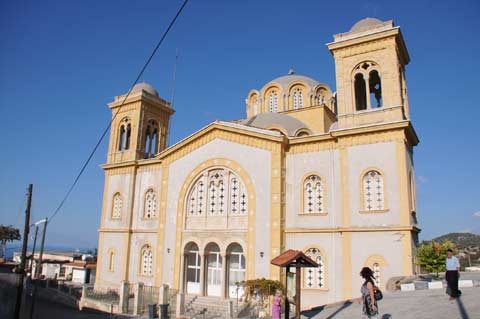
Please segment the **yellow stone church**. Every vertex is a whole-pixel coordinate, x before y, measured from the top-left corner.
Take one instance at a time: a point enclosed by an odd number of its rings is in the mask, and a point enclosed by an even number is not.
[[[336,69],[336,91],[318,80],[291,71],[246,94],[246,118],[234,121],[216,121],[171,146],[167,145],[169,122],[174,111],[152,86],[142,83],[136,85],[122,107],[125,95],[117,96],[108,106],[115,115],[111,130],[105,173],[105,182],[99,241],[96,288],[116,288],[123,281],[154,286],[165,284],[181,292],[224,299],[236,297],[236,281],[259,278],[281,279],[281,269],[269,263],[272,259],[287,249],[302,250],[320,265],[316,268],[306,268],[303,273],[302,307],[325,304],[357,296],[362,281],[358,274],[363,265],[373,268],[378,286],[384,287],[390,277],[413,274],[414,270],[414,253],[419,231],[416,215],[413,149],[419,142],[410,119],[405,70],[409,56],[400,28],[390,21],[367,18],[355,23],[348,32],[336,34],[327,46],[334,58]]]

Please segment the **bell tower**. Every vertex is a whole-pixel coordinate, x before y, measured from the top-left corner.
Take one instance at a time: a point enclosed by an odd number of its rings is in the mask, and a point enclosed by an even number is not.
[[[112,112],[112,116],[118,112],[111,126],[109,147],[107,161],[108,164],[144,159],[153,157],[167,147],[169,121],[171,115],[175,112],[170,107],[170,103],[159,97],[158,93],[153,87],[146,83],[138,83],[133,88],[129,96],[122,106],[125,95],[116,96],[114,101],[108,105]]]
[[[410,118],[408,104],[405,75],[405,67],[409,62],[409,55],[400,28],[394,25],[393,21],[383,21],[372,18],[366,18],[356,23],[348,32],[334,35],[334,41],[327,45],[335,59],[336,71],[337,97],[339,128],[348,128],[371,124],[405,120]]]

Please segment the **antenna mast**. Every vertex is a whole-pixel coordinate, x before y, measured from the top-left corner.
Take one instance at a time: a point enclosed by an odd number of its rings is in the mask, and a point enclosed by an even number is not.
[[[175,61],[173,71],[172,93],[171,98],[170,107],[173,108],[175,96],[176,82],[176,74],[179,52],[178,48],[177,47],[176,52]],[[167,147],[169,144],[170,130],[171,124],[170,119],[168,123],[167,140]]]

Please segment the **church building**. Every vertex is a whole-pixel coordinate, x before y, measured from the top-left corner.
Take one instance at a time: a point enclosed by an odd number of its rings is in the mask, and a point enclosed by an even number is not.
[[[409,56],[400,28],[390,21],[367,18],[358,22],[347,32],[334,35],[333,42],[327,44],[336,65],[336,92],[328,85],[309,77],[297,74],[293,70],[246,94],[246,118],[233,121],[215,121],[173,145],[167,145],[170,116],[175,112],[152,86],[142,82],[136,85],[122,106],[125,95],[118,96],[108,105],[115,117],[112,124],[107,158],[99,240],[96,288],[117,288],[122,281],[159,287],[164,283],[183,293],[236,299],[236,283],[244,280],[262,278],[284,281],[282,270],[269,262],[287,249],[302,250],[319,264],[318,268],[304,268],[302,279],[302,307],[321,305],[358,296],[362,281],[358,272],[365,266],[372,267],[378,285],[383,288],[391,277],[412,275],[414,271],[414,255],[419,231],[416,214],[413,148],[419,141],[410,119],[405,70]]]

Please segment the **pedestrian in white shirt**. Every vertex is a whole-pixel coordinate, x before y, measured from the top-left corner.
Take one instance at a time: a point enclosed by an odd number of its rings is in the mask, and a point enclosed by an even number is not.
[[[458,288],[458,282],[460,275],[460,264],[458,258],[453,255],[453,251],[449,248],[447,251],[446,267],[446,271],[445,278],[447,282],[447,292],[450,296],[450,301],[460,296],[462,292]]]

